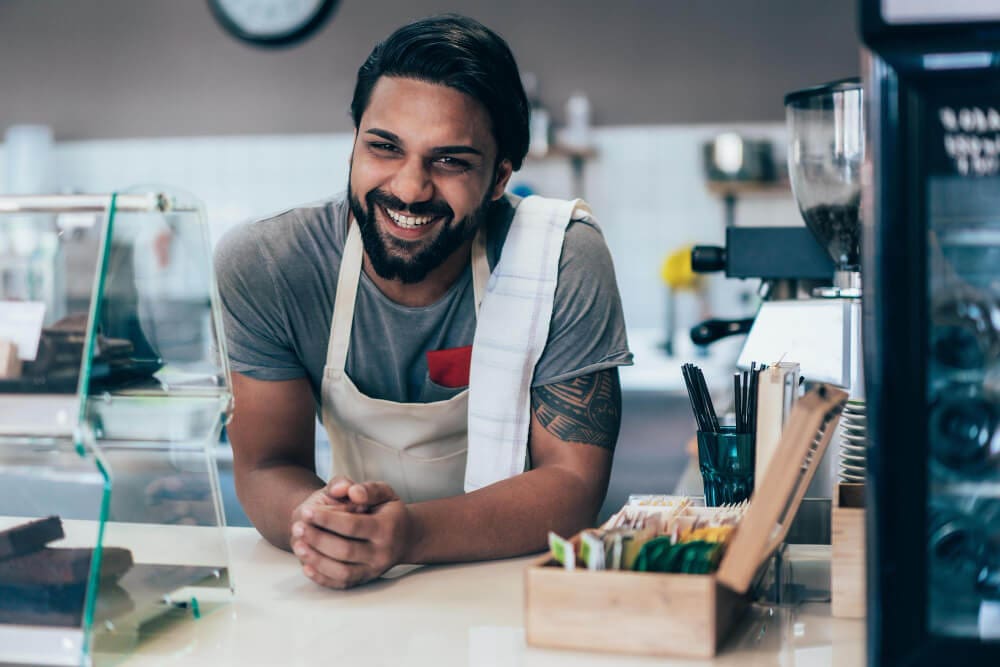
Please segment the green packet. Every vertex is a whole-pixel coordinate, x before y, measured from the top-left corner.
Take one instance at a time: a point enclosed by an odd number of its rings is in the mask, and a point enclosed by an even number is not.
[[[556,561],[562,564],[565,569],[571,571],[575,569],[576,565],[576,556],[574,548],[571,542],[550,531],[548,534],[548,540],[550,553]]]
[[[593,531],[585,531],[580,534],[581,541],[580,556],[587,569],[595,571],[606,569],[606,554],[604,542],[602,535]]]
[[[724,545],[716,542],[694,541],[672,544],[671,538],[666,536],[651,540],[642,546],[633,568],[637,571],[671,573],[704,574],[715,572],[724,550]]]

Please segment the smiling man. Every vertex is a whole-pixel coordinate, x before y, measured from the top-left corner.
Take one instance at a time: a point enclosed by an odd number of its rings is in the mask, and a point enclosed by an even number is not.
[[[307,577],[322,585],[344,589],[376,578],[395,564],[449,562],[506,557],[542,550],[549,530],[568,535],[592,523],[604,498],[620,421],[618,366],[631,363],[611,258],[586,204],[531,197],[521,200],[504,192],[512,173],[521,166],[528,147],[528,105],[513,56],[503,39],[474,20],[449,14],[408,24],[377,45],[360,69],[351,106],[355,132],[347,194],[238,227],[221,240],[215,256],[235,392],[235,412],[230,427],[237,492],[250,519],[270,543],[295,552]],[[327,484],[315,474],[314,427],[317,412],[331,442],[334,476]]]

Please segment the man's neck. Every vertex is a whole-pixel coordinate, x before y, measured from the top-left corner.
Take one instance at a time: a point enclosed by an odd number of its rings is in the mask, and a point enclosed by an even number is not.
[[[363,270],[383,294],[394,302],[407,307],[419,307],[431,305],[440,299],[463,273],[470,260],[472,239],[464,243],[457,249],[441,264],[429,272],[424,279],[416,283],[404,283],[398,279],[388,280],[378,275],[371,263],[367,253],[363,254]]]

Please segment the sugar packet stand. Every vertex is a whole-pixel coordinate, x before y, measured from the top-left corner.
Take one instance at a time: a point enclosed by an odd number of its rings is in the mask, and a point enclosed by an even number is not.
[[[750,603],[750,589],[785,536],[830,441],[847,398],[847,393],[828,385],[818,385],[796,403],[764,477],[756,487],[768,492],[756,494],[737,528],[715,573],[704,575],[617,571],[566,570],[547,553],[525,569],[525,619],[527,643],[531,646],[660,656],[712,657]]]

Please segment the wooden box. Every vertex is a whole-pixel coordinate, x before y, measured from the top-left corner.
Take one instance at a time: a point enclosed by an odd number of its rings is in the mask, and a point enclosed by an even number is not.
[[[847,396],[845,392],[822,385],[797,402],[763,480],[758,483],[758,490],[730,542],[716,573],[707,575],[673,574],[626,571],[591,571],[583,569],[568,571],[547,554],[525,569],[525,620],[527,642],[530,646],[649,655],[696,657],[713,657],[749,603],[748,591],[759,573],[783,539],[830,440]]]
[[[864,484],[839,484],[836,491],[832,511],[831,541],[832,545],[831,569],[832,616],[846,618],[864,618],[866,614],[866,571]]]

